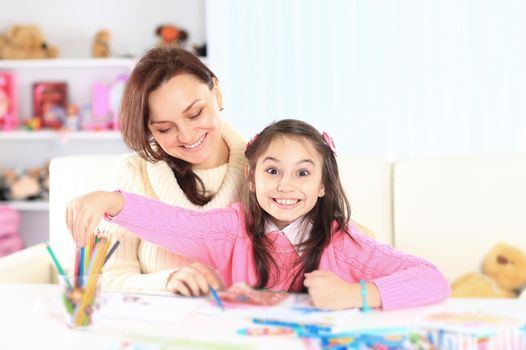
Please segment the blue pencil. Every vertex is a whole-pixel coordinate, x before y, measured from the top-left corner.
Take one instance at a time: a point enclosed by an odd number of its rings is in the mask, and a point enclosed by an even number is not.
[[[77,279],[78,277],[78,285],[79,287],[83,287],[83,283],[84,267],[85,253],[85,249],[86,248],[82,247],[80,249],[80,261],[78,273]]]
[[[212,295],[214,299],[220,308],[224,311],[224,309],[225,309],[223,304],[217,293],[217,292],[210,284],[209,286],[210,292]]]

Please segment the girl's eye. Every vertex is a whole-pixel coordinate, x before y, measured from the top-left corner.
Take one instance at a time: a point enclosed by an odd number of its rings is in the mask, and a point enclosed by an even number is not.
[[[298,173],[299,176],[307,176],[311,174],[306,170],[300,170]]]
[[[277,169],[273,168],[268,168],[266,171],[268,174],[275,175],[279,173]]]

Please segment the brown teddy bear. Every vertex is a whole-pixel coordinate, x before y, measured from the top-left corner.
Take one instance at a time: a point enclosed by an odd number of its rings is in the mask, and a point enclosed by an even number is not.
[[[110,57],[111,52],[110,47],[111,33],[107,30],[99,30],[95,35],[92,46],[92,57],[97,58],[103,58]]]
[[[32,59],[53,58],[57,57],[59,52],[58,48],[49,46],[44,39],[44,37],[38,26],[34,25],[12,25],[6,33],[0,35],[0,58],[5,59]]]
[[[486,255],[483,260],[482,267],[482,273],[469,273],[462,276],[452,283],[452,297],[479,298],[515,298],[519,295],[521,290],[526,284],[526,255],[518,249],[512,246],[503,243],[499,243],[492,248]]]

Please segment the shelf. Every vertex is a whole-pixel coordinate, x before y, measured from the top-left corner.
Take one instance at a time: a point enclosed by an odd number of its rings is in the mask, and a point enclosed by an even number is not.
[[[0,206],[7,206],[17,210],[24,211],[47,211],[49,208],[49,203],[46,201],[41,201],[36,200],[34,201],[0,201]]]
[[[4,60],[0,59],[0,69],[18,69],[39,68],[37,69],[46,68],[78,68],[101,67],[127,67],[132,68],[136,62],[136,58],[58,58],[56,59],[38,59]]]
[[[68,141],[79,140],[83,141],[98,140],[121,140],[121,134],[117,131],[101,131],[97,132],[83,131],[74,132],[66,131],[54,131],[50,130],[40,131],[6,131],[0,132],[0,141],[38,141],[55,140]]]

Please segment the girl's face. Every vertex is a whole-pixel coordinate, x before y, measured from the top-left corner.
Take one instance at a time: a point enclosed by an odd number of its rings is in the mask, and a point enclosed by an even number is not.
[[[207,85],[190,74],[181,74],[172,78],[157,89],[150,93],[148,103],[150,115],[149,128],[157,142],[163,150],[172,156],[188,162],[196,169],[209,169],[228,162],[228,148],[221,136],[219,110],[222,103],[221,93],[216,80],[211,91]]]
[[[257,160],[254,178],[254,184],[250,188],[255,191],[257,200],[264,211],[270,215],[272,221],[280,230],[309,212],[315,205],[318,199],[325,194],[322,182],[322,175],[323,161],[318,153],[309,141],[293,136],[281,136],[275,138],[270,144],[268,148]]]

